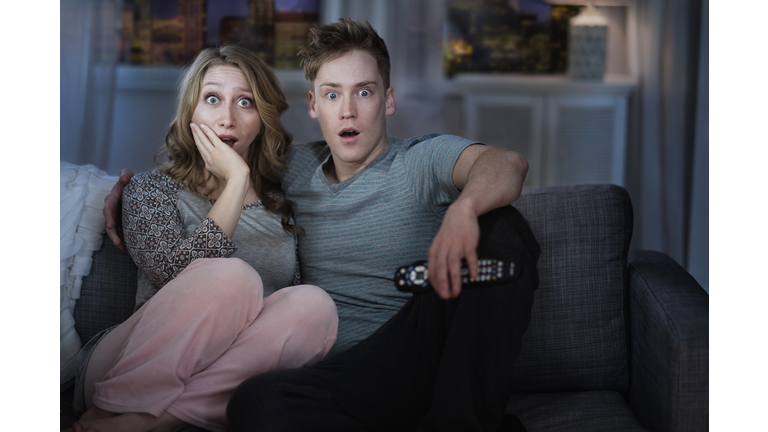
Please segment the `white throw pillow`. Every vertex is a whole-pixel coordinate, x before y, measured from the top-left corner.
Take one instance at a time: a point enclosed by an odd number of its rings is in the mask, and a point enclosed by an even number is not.
[[[102,211],[104,198],[110,191],[117,180],[118,176],[111,176],[91,165],[80,166],[60,161],[60,369],[61,390],[63,391],[66,383],[75,376],[76,358],[81,345],[81,341],[74,327],[75,323],[73,313],[76,302],[80,295],[80,289],[83,277],[89,275],[93,252],[101,247],[102,236],[105,231]]]

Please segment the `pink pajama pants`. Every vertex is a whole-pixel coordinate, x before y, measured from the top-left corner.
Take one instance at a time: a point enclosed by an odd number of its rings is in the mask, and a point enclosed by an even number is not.
[[[338,319],[335,304],[322,289],[309,285],[285,287],[264,299],[261,278],[251,266],[236,258],[223,259],[197,259],[125,322],[106,335],[93,351],[87,367],[85,379],[85,402],[89,409],[94,405],[103,410],[118,413],[137,412],[159,416],[165,411],[185,422],[214,431],[227,429],[226,406],[236,387],[247,378],[260,373],[315,364],[329,352],[336,338]]]

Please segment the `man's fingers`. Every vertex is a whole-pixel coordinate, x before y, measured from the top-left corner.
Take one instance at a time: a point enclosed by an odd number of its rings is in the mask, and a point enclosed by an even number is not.
[[[126,250],[126,246],[124,240],[123,242],[124,236],[124,234],[122,224],[121,224],[117,227],[116,231],[118,236],[118,242],[116,245],[119,249],[124,251]]]
[[[115,227],[114,217],[115,219],[115,211],[118,206],[118,198],[122,193],[123,188],[118,181],[113,187],[110,193],[104,197],[104,207],[102,212],[105,218],[105,227],[109,229]]]
[[[438,260],[434,259],[428,264],[429,268],[429,278],[434,289],[441,298],[446,298],[446,281],[445,274],[441,267]]]
[[[439,258],[439,253],[440,249],[439,244],[433,243],[432,247],[428,251],[428,259],[429,277],[430,283],[435,291],[441,298],[445,298],[445,275],[442,269],[441,262]]]
[[[117,230],[119,224],[116,218],[116,212],[119,206],[117,196],[122,194],[122,188],[118,182],[113,188],[112,192],[105,197],[105,202],[103,210],[103,214],[105,219],[105,226],[107,234],[114,244],[122,249],[122,241]]]
[[[461,276],[462,260],[467,263],[467,266],[469,270],[469,277],[476,278],[478,274],[478,261],[475,249],[468,245],[466,245],[464,251],[463,257],[459,257],[459,259],[452,262],[450,267],[451,281],[451,297],[456,297],[461,293],[463,286],[462,287]]]
[[[461,284],[462,248],[456,245],[445,244],[438,242],[433,245],[428,254],[429,277],[430,282],[437,293],[442,299],[448,299],[459,295],[462,288]]]
[[[462,267],[465,262],[468,268],[470,277],[477,278],[479,271],[477,252],[477,240],[474,235],[471,225],[466,232],[458,234],[447,234],[443,231],[445,227],[441,227],[441,231],[436,236],[428,252],[429,279],[435,290],[441,298],[446,299],[459,296],[462,290]]]
[[[112,240],[113,244],[122,250],[125,250],[125,246],[123,245],[119,235],[118,235],[117,231],[113,230],[107,230],[107,233],[110,239]]]
[[[120,217],[122,197],[123,191],[125,187],[130,181],[134,174],[130,169],[123,169],[120,173],[118,180],[108,195],[104,199],[104,207],[102,211],[104,218],[105,229],[110,239],[120,250],[125,250],[125,246],[122,239],[122,230]]]
[[[120,174],[119,183],[120,183],[124,186],[128,184],[130,178],[134,176],[134,173],[129,169],[123,169]]]
[[[469,273],[471,278],[477,278],[479,269],[477,253],[475,248],[467,244],[465,251],[465,259],[468,265]]]
[[[448,254],[444,257],[447,289],[446,290],[447,298],[455,297],[460,289],[460,267],[461,263],[460,258],[457,254],[451,252],[450,248],[447,248]]]

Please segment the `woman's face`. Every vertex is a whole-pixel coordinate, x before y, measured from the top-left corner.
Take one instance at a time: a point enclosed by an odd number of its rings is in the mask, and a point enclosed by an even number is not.
[[[214,66],[207,71],[202,82],[199,99],[192,117],[192,122],[198,125],[203,124],[212,129],[223,142],[233,148],[239,155],[245,159],[249,148],[261,129],[261,121],[254,102],[254,97],[245,76],[240,69],[230,66]]]

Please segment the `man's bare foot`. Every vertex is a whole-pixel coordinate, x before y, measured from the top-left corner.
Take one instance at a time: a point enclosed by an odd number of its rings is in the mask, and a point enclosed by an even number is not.
[[[149,414],[143,413],[129,413],[107,417],[86,419],[82,418],[73,425],[73,432],[133,432],[137,431],[152,432],[174,432],[179,430],[187,424],[165,411],[160,417],[155,417]]]

